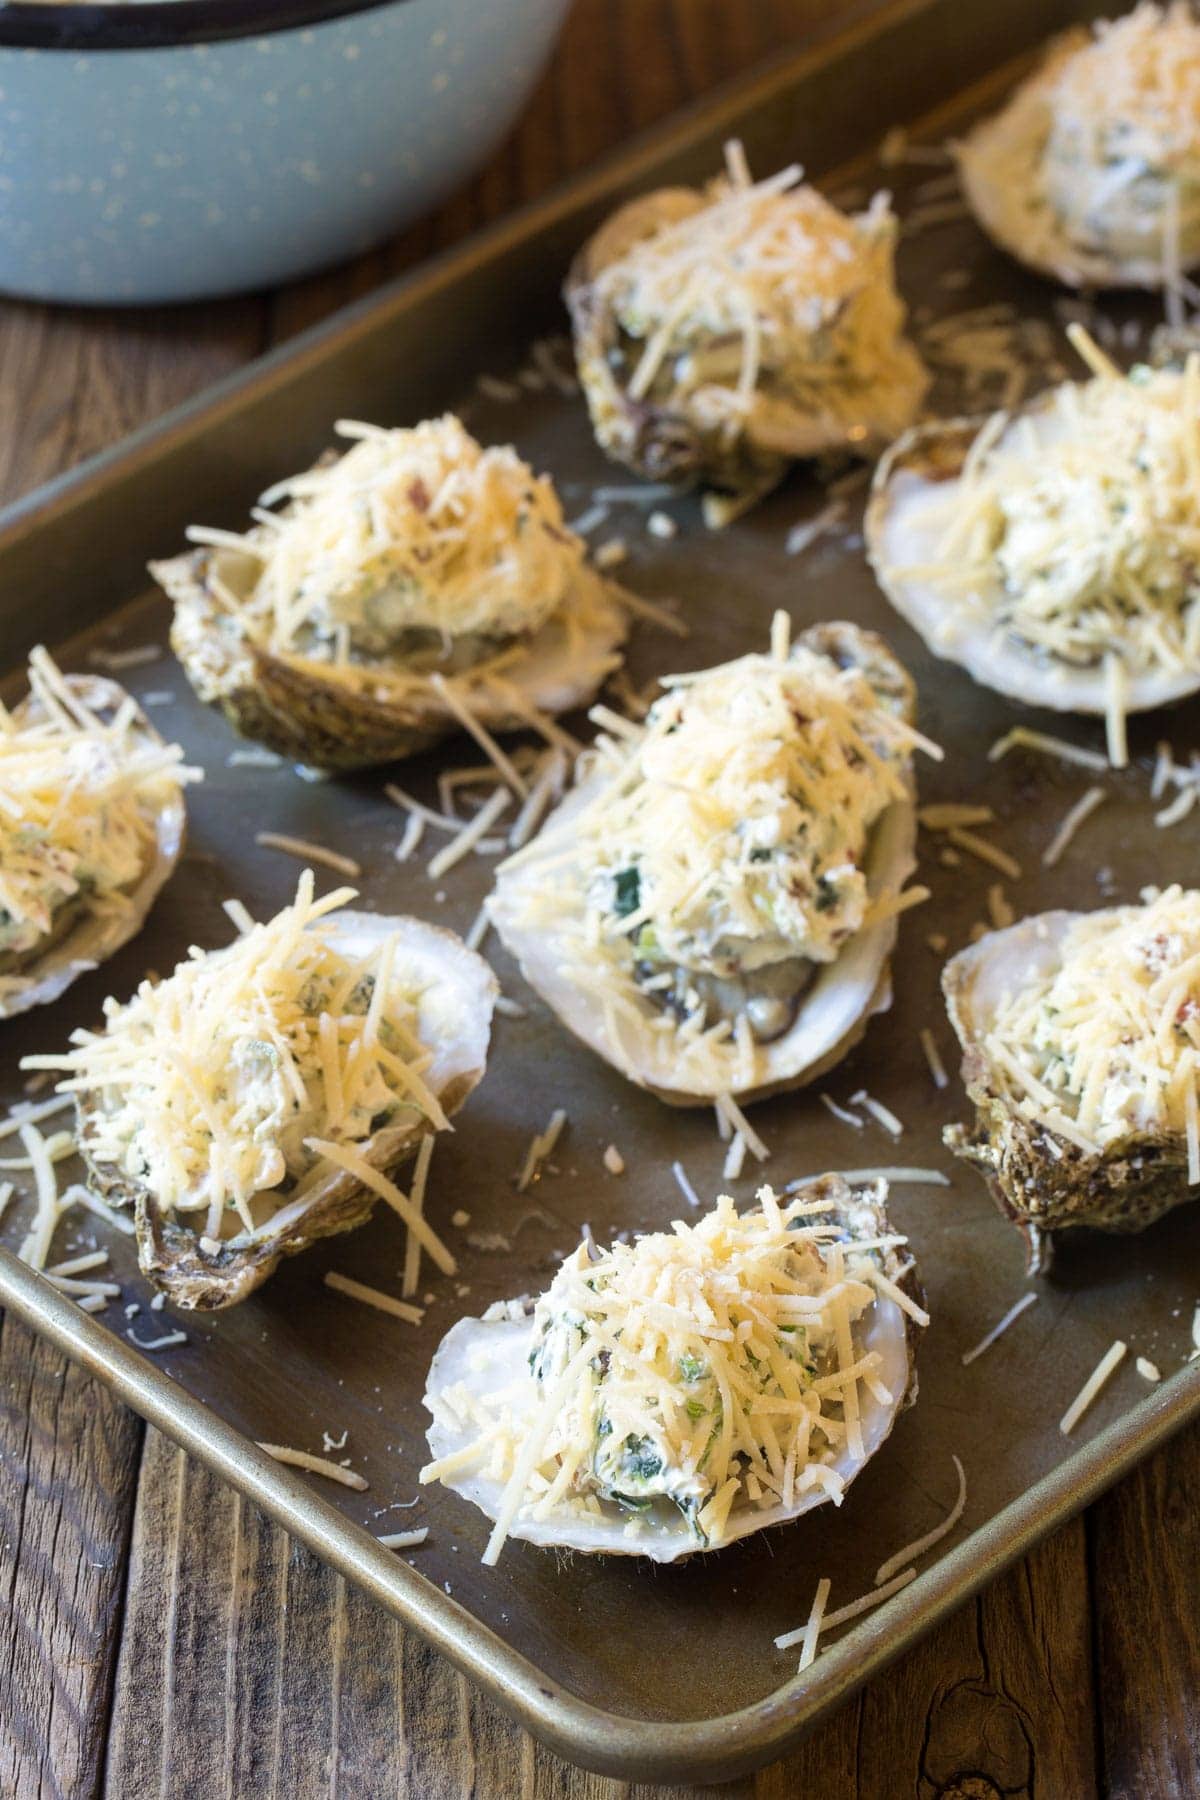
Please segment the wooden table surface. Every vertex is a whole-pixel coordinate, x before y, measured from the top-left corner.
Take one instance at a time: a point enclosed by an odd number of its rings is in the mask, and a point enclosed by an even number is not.
[[[636,1790],[568,1768],[515,1727],[443,1662],[53,1352],[8,1320],[0,1335],[0,1797],[106,1795],[112,1800],[229,1800],[410,1797],[414,1800],[615,1800]],[[1035,1797],[1039,1800],[1167,1800],[1200,1793],[1200,1431],[1188,1432],[1014,1569],[843,1710],[788,1760],[721,1792],[760,1800]],[[578,0],[556,55],[518,131],[479,180],[430,221],[353,266],[280,292],[191,309],[96,314],[9,304],[0,308],[0,497],[16,497],[388,277],[593,160],[610,145],[839,10],[839,0]]]

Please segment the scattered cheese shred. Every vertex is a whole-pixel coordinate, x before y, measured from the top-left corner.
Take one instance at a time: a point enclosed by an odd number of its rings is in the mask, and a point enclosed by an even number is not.
[[[915,1578],[916,1570],[912,1566],[889,1581],[833,1613],[826,1613],[819,1624],[822,1633],[854,1618],[884,1602]],[[794,1631],[783,1634],[774,1640],[777,1649],[786,1650],[803,1641],[808,1629],[807,1624]]]
[[[313,842],[285,834],[268,831],[260,831],[255,834],[255,843],[261,847],[277,850],[302,860],[320,864],[351,879],[358,879],[362,873],[361,866],[354,860]]]
[[[324,1276],[324,1284],[332,1290],[415,1325],[421,1324],[425,1311],[378,1289],[364,1284],[335,1271],[327,1271]]]
[[[1102,1358],[1060,1421],[1060,1432],[1064,1435],[1069,1435],[1092,1404],[1111,1377],[1126,1354],[1127,1346],[1123,1340],[1116,1340]]]
[[[426,1542],[428,1535],[428,1527],[423,1527],[405,1531],[380,1535],[377,1540],[381,1547],[397,1551],[418,1547]]]
[[[977,1344],[961,1355],[962,1366],[968,1366],[987,1351],[1009,1328],[1021,1314],[1037,1301],[1039,1295],[1034,1291],[1030,1291],[1019,1298]]]
[[[1015,748],[1022,748],[1042,753],[1099,772],[1105,772],[1110,765],[1107,757],[1061,738],[1018,725],[993,743],[988,752],[988,762],[998,761]]]
[[[518,1193],[526,1191],[539,1172],[541,1165],[551,1154],[568,1119],[564,1109],[556,1109],[544,1131],[535,1135],[531,1142],[516,1184]]]
[[[931,1030],[927,1027],[920,1030],[919,1039],[935,1088],[942,1090],[948,1086],[949,1078]]]
[[[798,1664],[798,1672],[802,1672],[814,1662],[817,1652],[818,1640],[831,1588],[831,1578],[823,1577],[818,1582],[809,1616],[801,1637],[801,1652]]]
[[[952,1453],[951,1459],[957,1472],[959,1487],[957,1496],[951,1508],[941,1523],[887,1559],[876,1572],[875,1581],[876,1587],[884,1585],[899,1571],[917,1560],[955,1528],[964,1513],[967,1499],[967,1481],[963,1465],[958,1456]]]
[[[366,1490],[370,1485],[363,1476],[352,1470],[322,1457],[304,1451],[260,1441],[257,1446],[277,1462],[317,1474],[357,1491]]]

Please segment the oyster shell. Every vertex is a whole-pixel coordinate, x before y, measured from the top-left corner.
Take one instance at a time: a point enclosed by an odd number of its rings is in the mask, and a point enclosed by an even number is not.
[[[954,149],[964,192],[980,224],[999,246],[1022,263],[1070,287],[1164,287],[1172,262],[1168,239],[1177,234],[1179,263],[1185,270],[1200,261],[1200,126],[1196,124],[1200,34],[1190,9],[1143,4],[1117,22],[1101,22],[1094,33],[1078,27],[1051,41],[1042,63],[998,112],[984,120]],[[1180,137],[1173,107],[1186,116]]]
[[[503,1393],[518,1444],[528,1438],[536,1420],[542,1390],[530,1367],[540,1337],[530,1301],[491,1308],[493,1317],[460,1319],[441,1342],[430,1369],[424,1403],[433,1416],[426,1437],[434,1462],[463,1451],[478,1437],[480,1427],[442,1397],[461,1386],[478,1395]],[[676,1501],[661,1495],[636,1511],[638,1526],[631,1532],[632,1511],[600,1493],[597,1512],[563,1502],[539,1518],[527,1507],[517,1512],[506,1535],[543,1546],[596,1554],[643,1556],[657,1563],[676,1562],[694,1554],[715,1551],[758,1531],[790,1523],[833,1497],[827,1486],[812,1486],[787,1505],[736,1503],[717,1542],[709,1542]],[[845,1444],[828,1458],[827,1467],[840,1480],[838,1498],[887,1439],[898,1416],[917,1395],[915,1355],[921,1325],[882,1291],[852,1329],[855,1356],[878,1354],[877,1376],[888,1398],[859,1389],[864,1456],[854,1456]],[[779,1204],[798,1198],[815,1208],[801,1223],[836,1227],[844,1247],[892,1235],[885,1181],[865,1193],[851,1189],[840,1175],[825,1175],[790,1185]],[[500,1513],[506,1482],[480,1465],[482,1458],[436,1478],[494,1521]],[[924,1298],[913,1264],[902,1265],[894,1244],[877,1254],[883,1270],[919,1309]],[[697,1321],[695,1344],[702,1349],[703,1326]]]
[[[881,198],[862,216],[848,220],[811,189],[776,190],[774,204],[803,208],[810,242],[819,244],[824,233],[837,236],[840,255],[828,294],[815,281],[811,292],[779,303],[792,321],[792,352],[763,340],[751,402],[734,404],[743,367],[741,332],[704,321],[704,306],[697,306],[698,323],[679,322],[647,391],[639,392],[637,366],[660,321],[621,301],[629,254],[667,232],[686,243],[686,225],[748,186],[749,177],[731,167],[731,179],[705,191],[681,188],[661,189],[625,204],[600,228],[577,255],[564,290],[573,325],[577,364],[598,442],[609,456],[650,480],[712,487],[705,510],[710,525],[726,523],[780,481],[789,460],[843,450],[869,455],[913,421],[928,386],[928,373],[902,333],[903,311],[891,277],[895,222]],[[710,290],[738,279],[739,263],[724,271],[706,255],[702,277]],[[689,279],[685,270],[672,294]]]
[[[938,657],[959,663],[976,681],[1026,705],[1102,717],[1111,715],[1113,703],[1106,655],[1097,651],[1091,659],[1067,660],[1023,639],[1000,611],[1009,596],[998,573],[989,572],[976,589],[956,592],[942,590],[926,572],[936,562],[955,493],[962,491],[964,467],[982,432],[995,426],[993,415],[950,420],[916,427],[893,444],[877,467],[863,525],[868,558],[886,598]],[[1183,651],[1175,667],[1166,661],[1133,661],[1134,650],[1121,645],[1121,712],[1134,713],[1169,705],[1200,689],[1200,666]],[[1062,434],[1053,390],[1019,410],[991,447],[1001,453],[1024,431],[1032,433],[1029,461],[1052,449]],[[1183,380],[1177,371],[1163,370],[1154,379]]]
[[[713,1051],[720,1077],[693,1081],[682,1078],[677,1036],[662,1029],[663,1011],[646,992],[614,971],[622,1003],[618,1010],[604,1005],[576,979],[565,951],[573,927],[577,931],[586,915],[586,875],[564,850],[574,820],[597,798],[610,778],[602,772],[587,776],[546,822],[534,844],[501,867],[487,909],[500,938],[517,961],[526,980],[576,1036],[628,1078],[675,1105],[705,1105],[723,1094],[748,1102],[812,1081],[839,1062],[861,1038],[872,1016],[891,1007],[890,956],[898,934],[895,914],[855,931],[831,962],[776,964],[785,975],[790,969],[800,982],[787,1026],[755,1043],[751,1057],[732,1037]],[[850,624],[830,623],[810,628],[799,635],[796,646],[862,671],[884,707],[908,723],[916,712],[913,682],[881,638]],[[864,863],[869,901],[881,904],[898,895],[915,867],[915,810],[911,770],[905,778],[910,797],[889,804],[871,828]],[[535,917],[538,895],[550,890],[567,898],[565,922],[558,928]],[[774,993],[757,972],[748,977],[741,999],[749,1017],[758,1000],[772,1004]],[[723,983],[700,984],[703,999],[721,1004]]]
[[[32,951],[0,953],[0,1018],[7,1018],[55,1000],[79,978],[115,954],[140,931],[155,900],[175,869],[183,847],[187,820],[182,784],[198,771],[161,771],[152,782],[153,829],[143,870],[126,890],[130,907],[95,910],[86,894],[77,894],[55,909],[51,929]],[[84,675],[60,676],[43,652],[35,650],[31,668],[41,658],[72,699],[93,716],[109,723],[124,706],[134,704],[120,684],[106,678]],[[17,731],[45,719],[45,709],[32,692],[12,711],[12,722]],[[133,745],[167,747],[139,708],[134,707],[130,732]]]
[[[319,1239],[355,1229],[368,1218],[379,1197],[348,1173],[325,1160],[303,1177],[299,1198],[280,1193],[281,1204],[250,1231],[242,1229],[217,1241],[206,1238],[182,1216],[164,1210],[153,1191],[96,1154],[97,1097],[86,1092],[78,1096],[79,1143],[92,1183],[113,1204],[134,1208],[140,1267],[174,1305],[187,1310],[216,1310],[241,1302],[272,1274],[283,1257],[298,1254]],[[496,983],[489,966],[450,932],[414,919],[343,910],[335,915],[328,937],[332,947],[360,958],[393,932],[400,932],[400,943],[393,969],[420,990],[417,1035],[434,1056],[423,1076],[448,1117],[459,1110],[484,1075]],[[409,1161],[433,1125],[419,1115],[411,1122],[387,1127],[354,1146],[371,1166],[391,1177]]]
[[[989,934],[951,958],[941,978],[948,1014],[963,1049],[962,1079],[976,1112],[972,1125],[954,1124],[944,1130],[945,1145],[980,1171],[1000,1211],[1017,1225],[1025,1239],[1030,1272],[1046,1271],[1050,1264],[1055,1233],[1084,1226],[1120,1234],[1140,1231],[1172,1208],[1189,1200],[1187,1143],[1182,1134],[1131,1129],[1092,1154],[1049,1125],[1018,1110],[1021,1091],[989,1053],[985,1038],[1007,996],[1054,974],[1061,967],[1063,940],[1082,918],[1113,918],[1121,909],[1104,909],[1089,915],[1063,910],[1050,911]]]
[[[620,589],[585,563],[583,544],[564,528],[554,490],[505,449],[481,450],[456,420],[447,417],[403,432],[344,425],[360,442],[277,491],[288,503],[244,534],[204,533],[201,548],[151,565],[151,573],[175,604],[171,643],[201,700],[218,703],[237,731],[292,759],[330,770],[351,770],[404,758],[462,729],[464,713],[493,733],[525,729],[537,715],[563,713],[587,701],[619,663],[629,624]],[[362,488],[390,483],[386,540],[351,541],[342,559],[322,543],[292,556],[281,591],[261,597],[284,528],[304,527],[320,505],[331,529],[365,503],[355,492],[312,495],[310,485],[381,443],[379,466],[363,474]],[[468,544],[478,515],[482,554],[454,590],[457,606],[439,621],[438,596],[456,576],[445,565],[447,521],[435,510],[458,465],[465,469],[463,498],[453,501],[453,542]],[[507,483],[504,500],[513,518],[465,485],[482,468]],[[443,532],[432,546],[415,535],[423,530]]]

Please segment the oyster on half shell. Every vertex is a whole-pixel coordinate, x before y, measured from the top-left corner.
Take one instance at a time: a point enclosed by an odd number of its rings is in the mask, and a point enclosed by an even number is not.
[[[778,482],[790,460],[839,451],[869,455],[913,422],[928,384],[927,372],[903,333],[904,311],[892,281],[896,224],[883,195],[857,218],[843,215],[791,169],[766,182],[752,183],[737,146],[730,154],[729,173],[703,190],[665,188],[629,202],[602,226],[576,257],[564,289],[573,324],[577,364],[598,442],[610,456],[653,481],[710,487],[705,514],[710,525],[724,524]]]
[[[1200,29],[1190,5],[1143,3],[1123,18],[1069,31],[1050,43],[1043,62],[997,113],[984,120],[954,149],[964,190],[976,218],[996,243],[1021,262],[1069,286],[1162,288],[1170,283],[1174,266],[1186,270],[1200,261]]]
[[[1198,1193],[1189,1166],[1187,1087],[1196,1083],[1199,1005],[1193,976],[1182,1001],[1175,989],[1179,971],[1200,948],[1200,895],[1174,888],[1149,904],[1078,913],[1054,910],[986,935],[950,960],[942,976],[948,1014],[963,1048],[962,1078],[975,1110],[974,1122],[947,1127],[946,1145],[981,1171],[997,1204],[1025,1236],[1031,1270],[1048,1268],[1055,1233],[1084,1226],[1117,1233],[1137,1232]],[[1165,1048],[1147,1035],[1142,1005],[1152,1017],[1169,1004],[1178,1014]],[[1139,998],[1128,1013],[1123,1001],[1131,991]]]
[[[402,759],[463,728],[465,718],[492,732],[514,731],[587,702],[619,663],[628,626],[620,589],[588,564],[583,543],[565,527],[556,491],[507,448],[483,448],[449,415],[404,431],[341,423],[352,447],[262,496],[279,510],[255,509],[255,525],[243,535],[197,528],[189,534],[200,547],[150,568],[175,605],[172,645],[201,700],[218,703],[237,731],[288,757],[320,768],[349,770]]]
[[[62,675],[43,648],[31,653],[29,693],[5,719],[0,742],[0,784],[10,803],[0,814],[0,865],[5,877],[4,905],[0,908],[0,1019],[57,999],[75,980],[113,955],[139,932],[151,907],[179,861],[187,823],[183,787],[201,772],[183,767],[181,750],[164,742],[129,695],[115,681],[91,675]]]
[[[222,951],[195,953],[156,989],[145,983],[129,1004],[107,1003],[103,1033],[76,1032],[69,1055],[28,1059],[26,1066],[66,1069],[76,1081],[80,1148],[93,1183],[109,1202],[134,1210],[140,1266],[177,1307],[212,1310],[240,1302],[272,1274],[282,1258],[364,1223],[380,1197],[359,1170],[343,1166],[326,1146],[389,1178],[413,1157],[424,1137],[447,1126],[484,1074],[496,984],[488,965],[451,933],[415,919],[343,910],[324,916],[351,894],[345,890],[314,903],[307,874],[295,904]],[[164,1066],[181,1063],[198,1100],[178,1125],[180,1096]],[[267,970],[257,997],[242,980],[249,970]],[[198,1020],[194,1041],[182,1021],[189,1015]],[[372,1006],[379,980],[387,986]]]
[[[842,1058],[891,999],[889,967],[902,888],[915,866],[913,749],[934,749],[911,728],[916,698],[911,679],[880,638],[849,623],[808,628],[788,650],[785,615],[777,615],[773,652],[671,680],[641,729],[627,727],[620,740],[600,740],[599,755],[533,842],[502,865],[487,909],[527,980],[574,1034],[628,1078],[674,1104],[695,1105],[730,1096],[744,1102],[811,1081]]]
[[[887,598],[937,655],[960,663],[975,680],[1025,704],[1111,718],[1170,704],[1200,689],[1200,586],[1191,545],[1200,522],[1200,502],[1190,475],[1190,439],[1200,398],[1200,356],[1181,368],[1136,368],[1123,376],[1078,332],[1073,339],[1097,370],[1092,380],[1055,386],[1015,413],[921,425],[895,443],[878,467],[865,523],[868,556]]]
[[[915,1348],[925,1316],[918,1279],[887,1219],[885,1181],[858,1192],[835,1174],[793,1184],[780,1197],[761,1189],[758,1209],[739,1217],[727,1196],[700,1220],[600,1252],[581,1245],[537,1302],[500,1303],[483,1318],[459,1320],[435,1354],[426,1389],[431,1460],[420,1479],[442,1482],[498,1522],[483,1560],[494,1563],[506,1536],[585,1553],[644,1556],[660,1564],[723,1547],[757,1531],[791,1522],[828,1500],[840,1505],[848,1486],[889,1435],[898,1415],[916,1397]],[[845,1386],[813,1386],[842,1368],[833,1316],[839,1290],[847,1297],[851,1355],[860,1372]],[[758,1392],[765,1407],[747,1407],[736,1449],[724,1428],[721,1392],[732,1377],[737,1392]],[[755,1355],[737,1326],[744,1316],[773,1349],[770,1363]],[[775,1396],[774,1429],[747,1448]],[[734,1336],[717,1326],[710,1299],[727,1312]],[[787,1396],[805,1398],[802,1421]]]

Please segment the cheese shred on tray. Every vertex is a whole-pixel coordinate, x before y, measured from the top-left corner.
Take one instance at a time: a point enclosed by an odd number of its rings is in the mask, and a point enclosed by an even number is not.
[[[778,615],[772,652],[669,680],[641,727],[598,714],[613,734],[602,738],[581,783],[532,843],[502,866],[490,916],[530,980],[580,1035],[633,1078],[681,1097],[708,1098],[794,1081],[835,1052],[876,1006],[912,856],[912,754],[929,746],[911,726],[912,682],[879,639],[846,624],[812,628],[789,650],[786,617]]]
[[[408,428],[389,429],[343,420],[337,428],[350,447],[266,492],[245,534],[198,527],[188,533],[200,550],[153,567],[176,606],[172,642],[202,700],[218,701],[246,734],[322,767],[386,762],[432,741],[478,714],[484,726],[512,728],[586,700],[618,662],[626,622],[616,591],[587,565],[584,542],[565,526],[556,490],[507,447],[482,447],[452,414]]]
[[[12,712],[0,705],[0,1017],[58,996],[73,978],[115,951],[138,931],[152,902],[177,862],[184,833],[183,787],[201,772],[183,766],[180,747],[165,744],[148,724],[134,700],[112,681],[92,676],[64,676],[41,647],[30,655],[28,695]]]
[[[975,1128],[951,1127],[946,1136],[952,1148],[983,1169],[1006,1211],[1022,1225],[1036,1251],[1039,1237],[1074,1224],[1134,1231],[1194,1194],[1200,1183],[1200,892],[1171,887],[1143,904],[1082,913],[1047,913],[987,936],[952,960],[943,977],[950,1013],[966,1052],[964,1074],[978,1113]]]
[[[473,1500],[496,1522],[483,1561],[494,1563],[508,1535],[569,1547],[666,1560],[727,1544],[753,1530],[788,1521],[826,1499],[839,1505],[848,1484],[885,1437],[913,1389],[909,1334],[928,1321],[884,1211],[886,1183],[857,1198],[838,1177],[825,1176],[778,1196],[763,1186],[755,1210],[740,1216],[727,1195],[702,1219],[601,1251],[584,1244],[567,1260],[528,1316],[505,1306],[454,1327],[437,1353],[429,1379],[431,1461],[421,1481],[441,1480]]]
[[[1108,717],[1111,760],[1124,761],[1124,714],[1174,701],[1200,687],[1200,357],[1193,352],[1182,369],[1136,366],[1125,376],[1077,330],[1072,339],[1094,372],[1090,381],[1062,383],[1016,414],[920,428],[881,466],[867,530],[873,561],[887,595],[939,654],[963,663],[975,678],[1027,702]]]
[[[379,1193],[407,1205],[388,1177],[431,1131],[441,1130],[482,1072],[495,984],[484,964],[449,934],[415,921],[344,912],[351,888],[315,898],[312,874],[303,874],[295,901],[266,924],[253,925],[223,951],[193,950],[166,981],[145,981],[129,1002],[106,1001],[103,1031],[76,1030],[68,1054],[28,1058],[24,1066],[64,1071],[58,1091],[77,1096],[83,1151],[96,1184],[115,1199],[136,1203],[142,1267],[161,1278],[183,1304],[226,1305],[270,1273],[281,1253],[360,1222]]]

